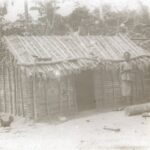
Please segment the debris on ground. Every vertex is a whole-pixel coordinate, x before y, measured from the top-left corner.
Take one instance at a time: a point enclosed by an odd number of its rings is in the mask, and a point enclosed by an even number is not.
[[[144,117],[145,119],[150,117],[150,113],[143,113],[142,115],[143,119]]]
[[[121,111],[125,110],[126,106],[121,106],[123,107],[118,107],[113,110],[114,111]]]
[[[67,121],[67,118],[64,116],[58,116],[59,121],[63,121],[61,122]]]
[[[86,122],[92,122],[90,120],[86,120]]]
[[[4,118],[0,116],[0,123],[1,127],[10,127],[11,123],[14,121],[14,117],[10,115],[7,119],[4,119]]]
[[[103,129],[105,130],[117,132],[120,132],[120,129],[119,128],[115,128],[105,127]]]

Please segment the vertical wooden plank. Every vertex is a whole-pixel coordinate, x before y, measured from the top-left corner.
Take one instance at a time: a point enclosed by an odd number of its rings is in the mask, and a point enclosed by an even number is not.
[[[13,108],[12,95],[12,85],[11,81],[12,83],[11,78],[11,70],[10,66],[7,67],[8,71],[8,83],[10,96],[10,110],[12,114],[13,112]]]
[[[59,105],[59,114],[62,115],[62,104],[61,91],[61,79],[58,79],[57,81],[58,87],[58,91]]]
[[[94,72],[94,89],[96,102],[96,106],[97,110],[99,110],[101,106],[102,96],[102,92],[101,85],[102,87],[101,82],[101,78],[102,74],[101,76],[100,71],[99,69],[95,69]]]
[[[142,91],[142,98],[144,101],[145,97],[145,93],[144,80],[144,74],[145,73],[141,72],[141,79]]]
[[[47,96],[47,87],[48,89],[47,82],[47,77],[44,81],[44,97],[46,106],[46,110],[47,116],[51,115],[49,113],[49,106]]]
[[[104,65],[102,69],[101,67],[102,75],[102,79],[101,77],[102,81],[101,79],[102,87],[102,95],[103,93],[102,98],[102,105],[104,106],[102,106],[104,109],[106,101],[105,92],[105,79],[106,69]]]
[[[141,101],[139,102],[144,102],[145,97],[144,96],[144,90],[145,92],[144,85],[144,76],[142,71],[140,69],[139,71],[140,78],[141,90],[141,96],[140,94]]]
[[[104,91],[104,78],[103,73],[104,71],[102,67],[101,66],[100,70],[97,70],[97,73],[99,77],[99,81],[95,81],[98,82],[99,82],[100,86],[99,84],[99,90],[101,91],[100,94],[102,95],[100,95],[98,107],[101,108],[105,107],[104,106],[104,98],[105,100]]]
[[[15,70],[15,80],[16,84],[15,82],[16,90],[15,88],[16,96],[15,106],[16,108],[16,115],[19,115],[18,110],[19,97],[19,93],[18,80],[18,67],[16,65]]]
[[[34,72],[33,79],[33,104],[34,118],[36,121],[37,117],[37,105],[36,102],[37,104],[36,99],[36,94],[37,96],[36,91],[36,74]]]
[[[23,114],[21,114],[22,112],[21,111],[20,104],[22,100],[21,99],[21,90],[20,77],[20,70],[17,66],[17,75],[16,73],[17,79],[17,113],[19,116]]]
[[[6,67],[4,62],[3,67],[3,85],[4,99],[4,109],[6,114],[7,110],[7,105],[6,102],[7,104],[6,91],[6,78],[5,77],[6,73],[5,75]]]
[[[17,91],[16,80],[17,82],[16,77],[16,68],[13,64],[13,75],[14,89],[14,112],[16,116],[17,114],[17,108],[16,103],[17,95],[16,97],[17,93]]]
[[[114,83],[113,70],[110,70],[111,73],[109,74],[111,75],[112,87],[113,92],[112,97],[113,101],[112,104],[114,107],[116,103],[115,100],[115,96],[114,87]]]
[[[2,75],[3,70],[2,69],[2,64],[0,64],[0,86],[1,84],[0,89],[0,95],[1,99],[0,104],[0,112],[4,111],[3,110],[3,96],[2,89],[3,91],[2,87],[3,88]]]
[[[122,81],[121,81],[120,69],[118,71],[117,73],[118,73],[118,79],[119,80],[118,83],[119,83],[120,97],[118,102],[119,104],[118,105],[120,105],[122,100],[122,87],[121,87],[122,85],[121,84],[122,84]],[[120,65],[120,64],[119,64]],[[120,67],[119,68],[120,68]]]
[[[66,97],[67,101],[68,113],[71,111],[71,103],[70,96],[70,92],[71,88],[70,90],[69,85],[70,80],[69,82],[70,78],[68,75],[67,77],[66,77],[64,82],[67,82],[65,83],[66,85],[66,90],[65,88],[66,92]]]
[[[22,72],[19,68],[19,73],[20,87],[21,101],[22,114],[23,118],[25,115],[24,102],[23,88],[23,83]]]
[[[25,107],[26,110],[25,117],[30,118],[34,119],[33,118],[33,100],[32,102],[33,98],[33,94],[31,93],[33,93],[32,88],[33,90],[32,86],[33,82],[32,84],[32,80],[28,75],[26,67],[23,74],[24,78],[24,84],[23,82],[24,86],[24,89],[23,87],[24,91],[24,101],[25,105],[26,109]]]
[[[76,75],[72,75],[72,79],[73,83],[72,82],[73,86],[73,96],[75,108],[75,111],[77,114],[78,110],[77,98],[76,87],[77,89],[76,84],[76,82],[75,84],[76,80]]]
[[[137,80],[137,74],[138,74],[136,70],[135,75],[135,85],[134,83],[135,91],[135,98],[133,100],[133,104],[136,104],[136,100],[138,99],[137,90],[137,85],[138,87]],[[132,86],[133,86],[133,85],[132,84]]]

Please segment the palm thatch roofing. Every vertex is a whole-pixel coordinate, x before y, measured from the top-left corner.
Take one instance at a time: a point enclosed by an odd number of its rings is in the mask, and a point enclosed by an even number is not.
[[[4,37],[7,47],[10,52],[15,58],[17,62],[22,68],[26,68],[28,72],[32,74],[35,70],[36,65],[36,72],[44,73],[48,74],[52,73],[57,74],[57,70],[63,74],[71,73],[74,71],[78,71],[84,69],[88,69],[97,67],[100,63],[112,65],[114,63],[122,61],[122,57],[124,52],[130,52],[131,56],[132,56],[133,60],[139,59],[142,64],[149,64],[149,59],[150,53],[138,46],[132,41],[128,37],[121,35],[116,36],[10,36]]]

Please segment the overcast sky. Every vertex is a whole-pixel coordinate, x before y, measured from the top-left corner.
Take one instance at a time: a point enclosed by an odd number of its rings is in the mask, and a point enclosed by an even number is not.
[[[111,4],[116,9],[121,9],[125,8],[134,9],[138,9],[139,6],[138,3],[139,0],[56,0],[59,1],[59,4],[61,7],[59,11],[62,15],[67,15],[72,12],[74,8],[78,5],[84,6],[82,5],[84,5],[88,7],[88,8],[92,10],[93,9],[96,7],[99,7],[104,4],[107,3]],[[7,19],[11,20],[12,21],[16,19],[18,13],[23,13],[24,11],[24,0],[0,0],[0,3],[4,3],[2,2],[7,1],[9,5],[8,6],[8,12]],[[33,5],[34,1],[35,2],[39,0],[28,0],[29,6],[29,7]],[[141,0],[144,4],[149,5],[150,5],[150,0]],[[12,1],[15,4],[13,5],[12,6]],[[36,16],[34,13],[33,16]],[[41,0],[43,1],[45,0]]]

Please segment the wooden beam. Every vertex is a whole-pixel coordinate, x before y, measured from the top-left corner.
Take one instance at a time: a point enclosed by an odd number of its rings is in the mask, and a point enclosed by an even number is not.
[[[36,66],[41,65],[53,65],[57,64],[65,62],[63,63],[71,61],[77,61],[81,59],[93,60],[97,60],[94,58],[90,58],[80,57],[82,58],[78,58],[64,59],[56,61],[48,62],[37,62],[36,61]],[[31,67],[29,66],[33,67],[35,64],[33,63],[19,63],[21,64],[17,64],[21,66],[26,66]]]
[[[150,40],[149,38],[131,38],[131,40]]]
[[[48,58],[45,58],[37,57],[37,61],[52,61],[52,57]]]
[[[64,62],[68,63],[72,61],[73,62],[84,59],[87,60],[93,61],[97,61],[98,62],[97,58],[99,57],[92,58],[88,58],[82,57],[80,58],[66,59],[61,60],[57,61],[47,62],[36,62],[36,66],[47,65],[54,65],[62,63],[66,63]],[[106,60],[101,59],[99,62],[99,63],[104,62],[110,62],[115,63],[124,62],[124,60],[123,59],[117,60],[106,59]],[[34,65],[34,63],[20,63],[16,65],[27,67],[33,67]],[[134,60],[145,57],[150,58],[150,55],[146,54],[147,55],[142,55],[130,58],[132,59],[130,60]]]
[[[141,114],[146,112],[150,112],[150,103],[144,103],[146,104],[142,104],[130,106],[125,109],[125,114],[129,116],[132,116]]]

